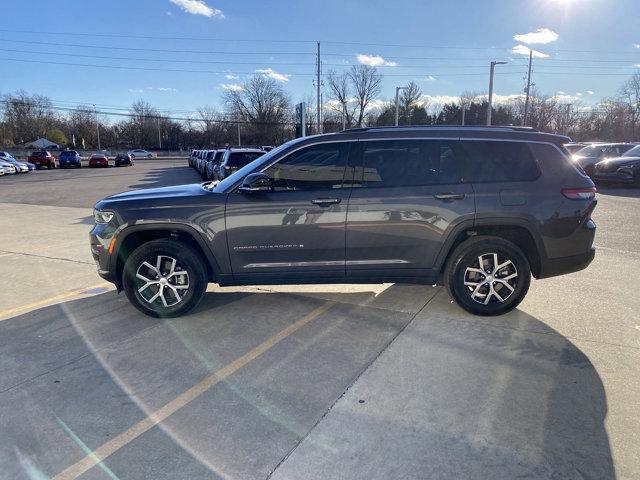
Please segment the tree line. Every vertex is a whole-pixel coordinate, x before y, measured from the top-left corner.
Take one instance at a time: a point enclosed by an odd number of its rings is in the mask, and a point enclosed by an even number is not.
[[[296,116],[293,102],[281,83],[262,75],[255,75],[238,87],[224,92],[221,110],[206,105],[189,115],[175,116],[157,109],[143,100],[134,101],[127,113],[97,111],[94,106],[84,105],[65,107],[57,106],[47,97],[20,91],[0,96],[0,147],[20,146],[43,136],[63,146],[79,148],[97,148],[99,134],[102,148],[131,147],[177,149],[238,144],[238,140],[245,145],[276,145],[296,136]],[[527,114],[527,125],[543,131],[568,135],[577,141],[640,141],[640,73],[636,73],[621,85],[617,94],[603,100],[592,108],[575,101],[569,105],[564,98],[532,91]],[[330,71],[326,77],[321,130],[331,132],[354,127],[395,125],[395,101],[380,101],[383,77],[373,66],[357,65],[343,72]],[[487,94],[465,91],[457,100],[441,105],[430,105],[428,98],[414,81],[403,87],[399,100],[398,119],[400,125],[461,125],[482,125],[486,124]],[[492,111],[493,125],[522,125],[525,112],[525,96],[516,96],[508,102],[494,103]],[[309,96],[305,102],[308,134],[318,133],[313,96]]]

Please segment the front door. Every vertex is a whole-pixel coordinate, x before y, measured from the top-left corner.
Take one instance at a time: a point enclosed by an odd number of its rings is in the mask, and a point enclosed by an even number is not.
[[[420,277],[429,275],[446,236],[461,221],[473,222],[475,214],[474,193],[471,184],[463,183],[464,157],[458,140],[430,140],[379,140],[359,142],[356,155],[352,155],[355,171],[352,193],[349,203],[346,234],[346,268],[348,276],[363,278],[381,276]]]
[[[347,141],[305,146],[283,157],[264,171],[273,181],[274,190],[270,192],[245,193],[233,192],[228,195],[226,210],[226,228],[231,265],[235,279],[245,281],[265,279],[272,277],[343,277],[345,272],[345,234],[346,216],[350,185],[345,179],[345,174],[350,145]]]

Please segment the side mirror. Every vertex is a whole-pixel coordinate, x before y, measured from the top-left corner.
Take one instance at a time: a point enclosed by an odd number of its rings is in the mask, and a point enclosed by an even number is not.
[[[240,193],[245,193],[268,192],[273,191],[273,184],[271,179],[266,175],[262,173],[253,173],[246,176],[243,181],[239,189]]]

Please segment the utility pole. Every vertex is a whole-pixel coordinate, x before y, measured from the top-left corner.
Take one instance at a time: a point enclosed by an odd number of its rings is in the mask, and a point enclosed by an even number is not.
[[[346,119],[347,115],[346,106],[346,101],[343,101],[342,104],[343,109],[342,114],[342,129],[345,130],[346,130]]]
[[[160,121],[160,117],[157,117],[158,134],[159,148],[160,149],[162,148],[161,137]]]
[[[532,58],[532,50],[530,49],[527,80],[524,113],[522,122],[522,126],[526,126],[529,107],[530,94],[531,80]]]
[[[237,124],[237,130],[238,142],[238,146],[241,146],[241,135],[240,122],[238,119]]]
[[[97,139],[98,147],[98,151],[100,151],[101,150],[100,137],[99,127],[97,110],[95,104],[94,105],[94,110],[96,125]]]
[[[508,62],[500,61],[491,61],[490,66],[489,92],[488,95],[487,118],[487,126],[491,126],[492,118],[492,106],[493,88],[494,70],[496,65],[506,64]]]
[[[320,42],[317,42],[317,54],[316,77],[317,99],[317,133],[322,133],[321,116],[321,92],[320,94],[321,86],[321,69]]]
[[[566,115],[564,127],[563,131],[564,135],[567,135],[568,131],[569,124],[571,111],[572,104],[568,103],[567,105],[566,103]]]
[[[399,91],[402,90],[406,90],[407,87],[396,87],[395,98],[395,126],[397,127],[399,124]]]
[[[462,118],[461,125],[464,126],[465,124],[465,119],[466,107],[467,106],[463,105],[461,106],[462,110],[461,115],[462,113]]]

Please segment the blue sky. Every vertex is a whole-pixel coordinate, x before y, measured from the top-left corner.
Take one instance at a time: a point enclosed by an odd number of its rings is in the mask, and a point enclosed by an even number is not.
[[[49,96],[57,106],[70,106],[80,103],[94,103],[107,108],[125,108],[137,99],[144,99],[163,110],[188,113],[205,104],[220,108],[224,89],[239,85],[250,75],[259,70],[281,82],[295,103],[314,94],[313,80],[316,40],[322,41],[323,71],[344,69],[355,63],[380,64],[384,79],[381,99],[392,99],[395,86],[415,80],[433,105],[466,91],[487,92],[489,60],[506,60],[510,64],[497,67],[495,93],[504,96],[522,94],[528,47],[541,53],[534,61],[533,80],[539,92],[561,96],[566,101],[593,105],[602,98],[613,95],[640,62],[639,0],[429,0],[396,0],[392,1],[356,0],[289,1],[271,0],[28,0],[4,2],[0,38],[1,94],[20,89]],[[99,65],[107,68],[41,63],[33,61]],[[130,67],[156,70],[135,70]]]

